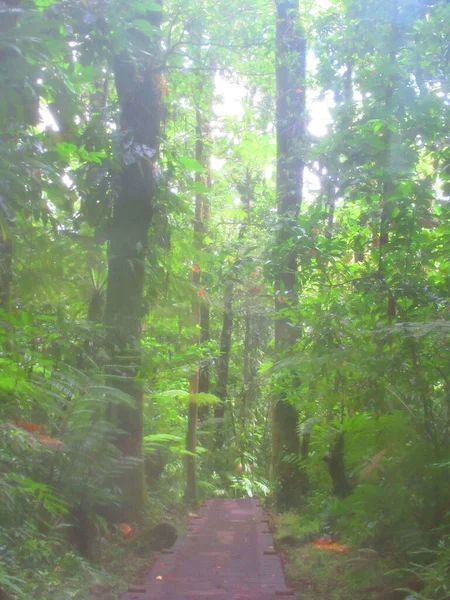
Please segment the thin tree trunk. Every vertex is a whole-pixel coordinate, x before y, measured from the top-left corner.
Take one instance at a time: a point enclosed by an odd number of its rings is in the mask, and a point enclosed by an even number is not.
[[[144,506],[144,473],[142,456],[143,420],[143,385],[139,378],[141,363],[141,321],[144,314],[143,297],[148,236],[157,189],[157,184],[154,173],[159,144],[160,120],[160,97],[158,77],[154,69],[158,59],[159,38],[156,34],[155,40],[147,46],[146,59],[139,62],[125,52],[114,58],[114,73],[121,114],[122,165],[120,194],[115,203],[111,225],[108,253],[108,271],[105,322],[109,329],[109,341],[114,364],[121,367],[114,367],[114,385],[131,396],[135,402],[134,408],[122,406],[114,414],[121,432],[116,443],[126,458],[134,459],[119,481],[123,497],[120,517],[132,521],[140,520]],[[161,12],[148,12],[146,18],[155,28],[159,27]],[[124,378],[120,383],[118,376]]]
[[[197,427],[198,409],[196,397],[199,391],[199,369],[195,369],[197,370],[192,374],[190,382],[190,398],[188,414],[188,425],[186,439],[186,449],[189,454],[186,455],[186,480],[185,501],[190,504],[195,504],[197,501],[197,478],[196,467]],[[192,275],[192,284],[193,288],[192,297],[192,325],[196,329],[192,341],[193,345],[199,345],[200,341],[200,336],[197,332],[200,326],[200,299],[199,295],[201,278],[200,269],[194,268]],[[204,231],[203,214],[203,198],[202,194],[196,194],[194,233],[194,244],[198,251],[201,247],[203,231]],[[197,125],[196,160],[201,163],[203,155],[203,142],[199,128],[201,131],[199,112],[197,110]]]
[[[381,201],[381,209],[379,247],[379,274],[387,289],[387,306],[386,317],[389,324],[395,319],[396,313],[396,299],[388,285],[385,279],[385,268],[384,264],[388,250],[389,240],[389,232],[391,224],[391,213],[394,206],[391,200],[393,194],[395,190],[395,182],[393,178],[391,169],[393,141],[393,133],[389,128],[385,133],[385,146],[383,170],[383,179]],[[398,15],[398,0],[393,0],[392,7],[390,41],[390,49],[389,56],[390,64],[393,69],[397,61],[397,54],[401,36],[397,25]],[[391,79],[386,90],[385,106],[388,115],[392,110],[392,100],[394,93],[394,88],[393,79]]]
[[[219,356],[217,362],[217,374],[218,378],[217,385],[217,396],[220,398],[221,402],[215,405],[214,416],[218,421],[216,431],[215,448],[218,452],[222,449],[224,440],[223,433],[223,421],[225,413],[226,402],[228,395],[228,385],[229,367],[232,341],[233,321],[233,304],[234,282],[230,279],[225,283],[224,294],[224,303],[223,320],[220,341],[220,347]]]
[[[188,453],[186,457],[186,483],[185,500],[190,504],[196,504],[198,498],[196,469],[197,421],[199,412],[196,397],[199,392],[207,392],[209,388],[209,369],[201,365],[191,378],[190,387],[190,399],[188,415],[188,427],[186,439],[186,449]],[[193,291],[192,310],[192,318],[193,326],[200,329],[200,335],[195,334],[193,343],[197,345],[209,338],[209,309],[203,300],[199,300],[205,293],[200,289],[202,278],[200,267],[195,267],[192,274]],[[196,195],[194,231],[194,244],[198,255],[203,250],[206,219],[209,219],[209,202],[203,193],[199,192]],[[197,107],[196,114],[196,132],[195,159],[205,168],[204,172],[208,173],[208,158],[205,152],[205,137],[209,129],[207,120],[203,118],[201,110]],[[206,179],[203,173],[196,173],[196,183],[207,185],[210,180],[207,174]]]
[[[202,303],[200,311],[200,324],[201,332],[200,341],[202,345],[210,340],[210,314],[209,305],[206,303]],[[210,384],[210,373],[209,362],[200,366],[199,381],[199,393],[208,393]]]
[[[242,401],[241,415],[242,429],[245,439],[245,433],[247,425],[248,417],[255,405],[259,393],[257,376],[258,364],[256,354],[261,337],[257,334],[258,319],[252,311],[251,305],[248,304],[246,308],[245,317],[244,346],[244,359],[243,378]]]
[[[276,40],[277,64],[276,68],[277,90],[276,122],[277,130],[277,209],[280,228],[277,241],[278,262],[275,283],[275,304],[277,313],[286,306],[285,302],[296,304],[297,255],[295,249],[297,220],[302,201],[304,164],[303,157],[305,138],[305,93],[306,45],[299,21],[299,9],[298,0],[276,0],[277,17]],[[279,506],[288,507],[298,506],[302,500],[297,461],[300,449],[297,428],[298,417],[296,408],[284,398],[283,393],[278,393],[273,402],[273,445],[272,468],[276,501]],[[278,358],[297,340],[300,332],[288,318],[279,313],[275,323],[275,348]],[[294,459],[286,462],[287,455]]]
[[[197,116],[198,121],[197,128],[197,133],[201,136],[202,144],[199,154],[200,161],[205,170],[205,176],[201,173],[196,173],[196,180],[200,183],[205,184],[209,190],[211,186],[210,153],[207,146],[210,136],[210,125],[209,121],[210,115],[208,114],[205,120],[199,112]],[[202,345],[210,340],[210,310],[208,302],[202,302],[200,309],[200,324],[201,332],[200,341]],[[210,384],[210,368],[209,361],[201,366],[199,376],[199,392],[204,393],[208,393]],[[211,209],[209,198],[205,194],[202,198],[203,210],[203,233],[207,232]],[[209,101],[208,112],[212,112],[213,92],[211,88]]]
[[[199,378],[199,372],[197,371],[191,376],[190,385],[190,399],[188,413],[188,425],[186,437],[186,449],[189,453],[186,457],[186,480],[185,501],[191,505],[195,505],[197,501],[197,481],[196,458],[195,454],[197,446],[197,428],[198,408],[196,398],[198,392]]]
[[[247,303],[244,321],[244,345],[243,368],[243,385],[241,401],[240,419],[242,432],[245,437],[247,412],[249,401],[249,387],[251,382],[252,340],[252,326],[250,309]]]
[[[200,342],[202,345],[210,340],[210,314],[209,305],[205,302],[200,305],[200,328],[201,332],[200,337]],[[209,393],[210,381],[210,367],[209,362],[204,362],[200,365],[199,372],[199,376],[198,393]],[[209,407],[207,404],[199,405],[198,414],[198,419],[201,421],[207,420],[209,412]]]
[[[204,344],[210,341],[210,310],[208,302],[202,302],[200,308],[200,326],[201,330],[200,343]],[[206,151],[204,142],[198,157],[206,171],[206,178],[200,173],[196,173],[196,180],[200,183],[206,183],[207,189],[211,188],[211,179],[209,155]],[[210,364],[207,362],[200,367],[199,378],[199,387],[198,391],[201,393],[208,393],[210,385]],[[207,196],[203,196],[202,200],[203,206],[203,231],[205,234],[210,218],[210,202]],[[209,139],[210,131],[209,122],[201,119],[201,115],[198,115],[198,134],[207,140]],[[199,412],[200,419],[207,414],[207,407],[201,406]],[[212,93],[211,95],[211,107],[212,105]]]
[[[12,280],[12,239],[3,235],[0,230],[0,309],[6,310],[8,306],[10,298],[10,292]],[[6,235],[11,234],[8,231]]]

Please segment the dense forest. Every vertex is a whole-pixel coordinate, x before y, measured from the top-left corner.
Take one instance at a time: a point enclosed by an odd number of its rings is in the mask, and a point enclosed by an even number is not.
[[[2,0],[0,12],[0,599],[21,600],[117,598],[151,549],[151,528],[163,520],[182,521],[182,512],[211,496],[258,497],[270,507],[305,600],[358,598],[450,599],[450,2],[442,0],[164,0]],[[360,554],[305,552],[305,544],[323,535]]]

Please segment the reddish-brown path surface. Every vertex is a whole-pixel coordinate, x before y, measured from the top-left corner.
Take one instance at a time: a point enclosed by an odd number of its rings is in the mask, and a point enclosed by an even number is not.
[[[257,500],[249,499],[216,499],[208,501],[190,521],[190,532],[186,538],[179,539],[173,548],[160,556],[142,585],[131,587],[123,600],[272,600],[293,597],[285,582],[279,556],[274,552],[272,536],[268,529],[267,520]]]

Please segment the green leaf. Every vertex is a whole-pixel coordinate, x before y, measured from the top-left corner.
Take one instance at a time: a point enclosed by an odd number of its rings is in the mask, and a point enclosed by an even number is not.
[[[178,159],[178,163],[185,169],[189,171],[202,172],[204,171],[204,167],[196,160],[192,158],[188,157],[181,157],[179,158]]]
[[[199,406],[216,404],[221,402],[220,398],[212,394],[202,392],[200,393],[192,394],[190,397],[195,399],[197,403]]]
[[[145,443],[152,444],[158,444],[166,442],[181,442],[181,437],[175,435],[169,434],[160,433],[158,434],[149,434],[143,438]]]
[[[193,191],[197,193],[207,193],[211,191],[211,189],[202,182],[194,181],[190,186]]]
[[[271,361],[267,361],[263,363],[262,363],[259,368],[258,370],[259,374],[263,374],[266,373],[272,369],[274,365],[273,364]]]
[[[184,400],[189,399],[190,395],[188,391],[182,390],[167,390],[167,391],[155,393],[153,397],[157,399],[173,399],[180,400],[178,399]]]

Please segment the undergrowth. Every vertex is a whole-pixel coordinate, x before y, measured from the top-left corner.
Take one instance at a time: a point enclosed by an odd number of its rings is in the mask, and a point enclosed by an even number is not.
[[[382,556],[370,548],[359,548],[355,546],[342,546],[339,550],[318,544],[316,540],[323,540],[324,530],[319,519],[306,510],[302,515],[292,513],[278,514],[274,516],[275,536],[276,543],[284,558],[286,575],[302,600],[399,600],[407,598],[426,598],[413,590],[420,584],[415,574],[402,569],[402,561],[396,556]]]
[[[154,510],[154,504],[152,509],[147,512],[145,523],[130,536],[126,536],[119,527],[114,527],[96,539],[94,553],[90,561],[84,558],[69,544],[64,534],[64,526],[44,535],[38,528],[35,522],[30,520],[13,531],[0,528],[0,550],[1,554],[0,585],[4,595],[0,595],[1,600],[29,600],[31,597],[36,600],[118,600],[123,597],[129,583],[134,582],[144,576],[151,564],[155,555],[151,546],[150,529],[160,520],[170,520],[179,532],[184,528],[184,509],[180,506],[171,506],[164,514],[162,510]]]

